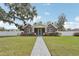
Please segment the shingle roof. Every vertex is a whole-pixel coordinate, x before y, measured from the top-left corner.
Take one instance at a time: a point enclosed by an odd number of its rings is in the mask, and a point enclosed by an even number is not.
[[[49,24],[44,24],[36,25],[38,24],[35,25],[27,24],[21,28],[23,28],[23,29],[28,26],[29,26],[29,25],[37,28],[40,27],[45,27],[49,25]],[[51,25],[57,29],[57,28],[54,24],[50,24]]]

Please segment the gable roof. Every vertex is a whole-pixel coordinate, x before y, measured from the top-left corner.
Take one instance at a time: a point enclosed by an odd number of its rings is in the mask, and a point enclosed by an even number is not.
[[[48,25],[46,26],[51,25],[55,28],[57,29],[57,27],[53,24],[49,23],[51,24],[46,24]]]
[[[57,29],[57,27],[53,24],[49,23],[51,24],[43,24],[35,25],[27,24],[24,26],[22,26],[23,29],[29,26],[36,28],[44,28],[49,26],[47,25],[50,25]]]
[[[21,27],[23,28],[23,29],[29,26],[33,26],[31,24],[27,24]]]

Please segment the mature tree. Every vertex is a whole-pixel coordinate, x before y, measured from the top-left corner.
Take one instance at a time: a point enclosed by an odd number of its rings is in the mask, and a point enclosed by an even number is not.
[[[37,25],[36,21],[33,25]]]
[[[73,29],[69,28],[68,27],[67,31],[71,31]]]
[[[38,21],[40,22],[35,22],[34,25],[42,25],[43,24],[42,21]]]
[[[49,21],[48,20],[47,24],[51,24],[53,22]]]
[[[26,25],[26,23],[28,20],[33,20],[34,17],[37,16],[36,10],[35,7],[31,6],[31,4],[28,3],[6,3],[5,5],[6,5],[6,7],[8,7],[9,11],[7,14],[3,9],[1,9],[1,14],[2,16],[0,16],[0,17],[2,17],[3,19],[0,18],[1,21],[5,20],[6,21],[7,18],[7,22],[9,22],[11,25],[12,23],[15,24],[15,26],[17,26],[20,29],[22,28],[22,26]],[[18,19],[19,21],[23,21],[23,25],[21,25],[15,22]],[[5,17],[3,18],[3,17]],[[4,18],[6,18],[4,19]]]
[[[7,13],[4,11],[5,10],[0,7],[0,21],[1,21],[5,22],[3,23],[8,22],[9,19],[7,17]]]
[[[61,31],[65,30],[64,25],[65,21],[67,21],[66,16],[65,17],[64,13],[63,13],[59,16],[57,24],[57,28],[60,32]]]
[[[42,21],[40,21],[39,20],[38,25],[42,25]]]

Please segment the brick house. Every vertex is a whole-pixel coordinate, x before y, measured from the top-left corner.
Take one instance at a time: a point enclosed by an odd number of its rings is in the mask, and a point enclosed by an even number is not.
[[[24,32],[26,35],[29,34],[39,35],[43,35],[56,32],[57,30],[56,26],[55,26],[52,24],[43,25],[45,24],[34,25],[28,24],[23,27],[24,31]]]

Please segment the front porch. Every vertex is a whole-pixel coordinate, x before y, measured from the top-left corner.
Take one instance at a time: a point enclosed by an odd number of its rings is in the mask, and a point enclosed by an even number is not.
[[[34,28],[34,33],[39,36],[40,36],[44,35],[45,31],[45,28]]]
[[[40,36],[44,35],[47,30],[45,29],[47,29],[45,25],[36,25],[34,26],[33,27],[33,33],[35,33],[35,35]]]

